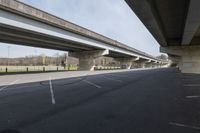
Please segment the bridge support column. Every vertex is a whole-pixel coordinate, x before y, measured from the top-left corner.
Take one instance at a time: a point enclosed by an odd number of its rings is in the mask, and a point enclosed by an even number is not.
[[[143,62],[141,63],[139,63],[141,67],[141,68],[145,68],[145,63]]]
[[[148,67],[147,63],[148,65],[151,61],[152,60],[144,59],[141,58],[135,61],[138,65],[139,68],[143,68]]]
[[[149,61],[145,61],[146,67],[149,68],[157,68],[157,64],[158,66],[157,61],[147,60]]]
[[[153,62],[147,62],[146,65],[147,68],[154,68],[155,67],[155,63]],[[145,63],[144,62],[144,64],[145,64]]]
[[[159,68],[160,66],[159,62],[155,61],[153,61],[152,63],[151,61],[150,67],[153,68]]]
[[[115,60],[119,61],[122,69],[131,69],[132,66],[134,61],[138,59],[137,57],[126,57],[122,58],[116,58]]]
[[[95,59],[102,56],[107,55],[109,54],[109,50],[93,50],[95,51],[91,51],[77,52],[71,52],[70,51],[69,56],[74,57],[79,59],[79,70],[88,70],[93,71],[95,66]]]
[[[200,47],[198,46],[182,46],[177,47],[173,46],[174,47],[162,47],[160,48],[161,52],[164,52],[169,54],[172,60],[172,62],[177,63],[178,66],[181,71],[181,72],[186,73],[200,73]]]

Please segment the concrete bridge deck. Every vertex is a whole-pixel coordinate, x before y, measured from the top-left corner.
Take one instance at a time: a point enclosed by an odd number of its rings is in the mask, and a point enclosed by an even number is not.
[[[200,1],[198,0],[125,0],[138,17],[155,38],[161,46],[160,49],[161,52],[167,53],[174,64],[177,64],[183,73],[200,73],[200,15],[200,7],[199,9]]]
[[[149,61],[153,64],[162,64],[162,61],[150,55],[121,43],[106,37],[84,28],[52,15],[18,1],[12,0],[0,0],[0,41],[2,42],[11,43],[30,46],[69,51],[70,53],[69,55],[74,57],[79,58],[80,68],[83,70],[92,70],[94,67],[94,58],[102,56],[107,56],[115,58],[121,60],[127,60],[126,64],[130,64],[130,60],[134,61],[135,59]]]

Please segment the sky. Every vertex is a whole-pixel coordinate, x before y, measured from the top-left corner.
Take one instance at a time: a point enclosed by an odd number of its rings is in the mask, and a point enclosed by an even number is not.
[[[124,0],[20,0],[23,2],[62,18],[66,20],[86,28],[123,43],[127,45],[147,53],[156,56],[160,55],[159,49],[159,45],[157,42],[142,23],[137,17],[134,13],[129,7]],[[0,57],[19,57],[28,55],[32,55],[43,54],[52,56],[58,53],[62,54],[64,52],[53,50],[49,50],[45,49],[20,46],[0,43]]]

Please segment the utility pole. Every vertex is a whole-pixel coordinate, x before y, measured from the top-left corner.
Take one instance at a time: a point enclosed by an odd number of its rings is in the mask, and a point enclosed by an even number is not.
[[[6,47],[8,48],[8,52],[7,50],[8,54],[7,65],[8,66],[9,66],[9,62],[10,52],[10,46]]]
[[[37,50],[38,49],[34,48],[35,55],[33,57],[34,69],[35,70],[36,69],[36,65],[37,55]]]
[[[68,52],[64,54],[65,57],[64,62],[64,66],[66,69],[66,65],[68,68],[68,61],[67,60],[68,56]]]

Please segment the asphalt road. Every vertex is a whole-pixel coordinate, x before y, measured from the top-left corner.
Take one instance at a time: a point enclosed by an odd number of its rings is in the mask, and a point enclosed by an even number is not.
[[[64,78],[65,76],[56,80],[51,72],[51,76],[47,75],[48,80],[39,81],[35,82],[15,84],[19,81],[14,79],[15,76],[12,77],[13,82],[8,83],[10,84],[0,86],[0,133],[199,133],[200,131],[200,75],[182,74],[176,69],[172,68],[164,69],[145,70],[135,71],[127,71],[90,75],[86,75]],[[30,75],[22,75],[27,79],[32,79]],[[0,79],[5,80],[7,77],[1,78]]]

